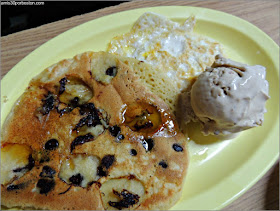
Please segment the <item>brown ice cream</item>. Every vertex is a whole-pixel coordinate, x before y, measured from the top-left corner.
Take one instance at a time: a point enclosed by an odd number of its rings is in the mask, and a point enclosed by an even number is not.
[[[265,103],[269,98],[268,93],[268,83],[265,79],[266,74],[265,67],[259,65],[251,66],[233,61],[222,57],[218,55],[212,67],[208,67],[204,73],[200,74],[189,93],[185,93],[182,97],[187,97],[186,101],[190,100],[192,111],[188,111],[187,114],[192,114],[185,118],[186,121],[192,120],[201,122],[203,130],[202,132],[206,135],[210,134],[219,135],[227,135],[261,125],[264,119],[264,113],[266,112]]]

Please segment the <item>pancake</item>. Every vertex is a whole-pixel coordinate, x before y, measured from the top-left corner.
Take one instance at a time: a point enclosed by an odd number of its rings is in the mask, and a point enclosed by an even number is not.
[[[133,209],[144,210],[167,209],[173,206],[180,198],[188,165],[187,141],[184,136],[179,130],[175,119],[168,105],[158,96],[142,83],[140,77],[133,72],[140,72],[141,62],[131,64],[129,59],[103,52],[87,52],[76,56],[72,59],[63,60],[53,65],[31,80],[28,87],[16,103],[5,121],[2,129],[1,154],[1,202],[3,206],[10,208],[14,207],[38,209],[63,210],[76,210]]]

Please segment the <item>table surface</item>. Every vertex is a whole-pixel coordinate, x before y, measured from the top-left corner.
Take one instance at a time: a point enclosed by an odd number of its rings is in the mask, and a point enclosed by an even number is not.
[[[15,33],[7,36],[1,37],[1,78],[21,60],[31,52],[44,43],[63,32],[69,29],[88,21],[110,14],[131,9],[156,6],[168,6],[170,5],[191,6],[203,7],[223,11],[239,17],[250,22],[258,27],[266,33],[279,45],[279,11],[280,1],[276,0],[252,0],[248,1],[244,0],[216,1],[203,1],[199,0],[195,1],[143,1],[135,0],[137,1],[128,2],[115,6],[106,8],[92,12],[48,24],[35,28]],[[279,160],[257,183],[238,199],[228,206],[223,209],[227,210],[279,210]]]

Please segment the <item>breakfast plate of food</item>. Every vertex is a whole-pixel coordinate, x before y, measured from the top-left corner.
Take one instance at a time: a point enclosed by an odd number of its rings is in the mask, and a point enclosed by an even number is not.
[[[279,83],[279,47],[263,32],[251,24],[232,15],[209,9],[177,6],[135,9],[105,16],[83,24],[61,34],[39,47],[16,65],[1,81],[1,208],[68,210],[112,210],[134,209],[143,210],[166,209],[182,210],[191,209],[221,209],[241,195],[260,179],[279,157]]]

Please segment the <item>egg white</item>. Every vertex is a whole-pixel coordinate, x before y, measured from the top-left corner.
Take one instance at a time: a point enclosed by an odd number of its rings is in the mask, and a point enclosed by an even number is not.
[[[176,85],[180,91],[188,87],[191,80],[205,70],[206,66],[210,66],[214,60],[216,54],[223,54],[221,45],[217,42],[209,38],[204,37],[194,33],[193,30],[195,23],[195,17],[191,16],[182,24],[172,21],[163,16],[149,12],[142,14],[128,33],[118,36],[112,39],[108,46],[108,52],[117,54],[128,57],[135,58],[150,64],[159,71],[164,72]]]

